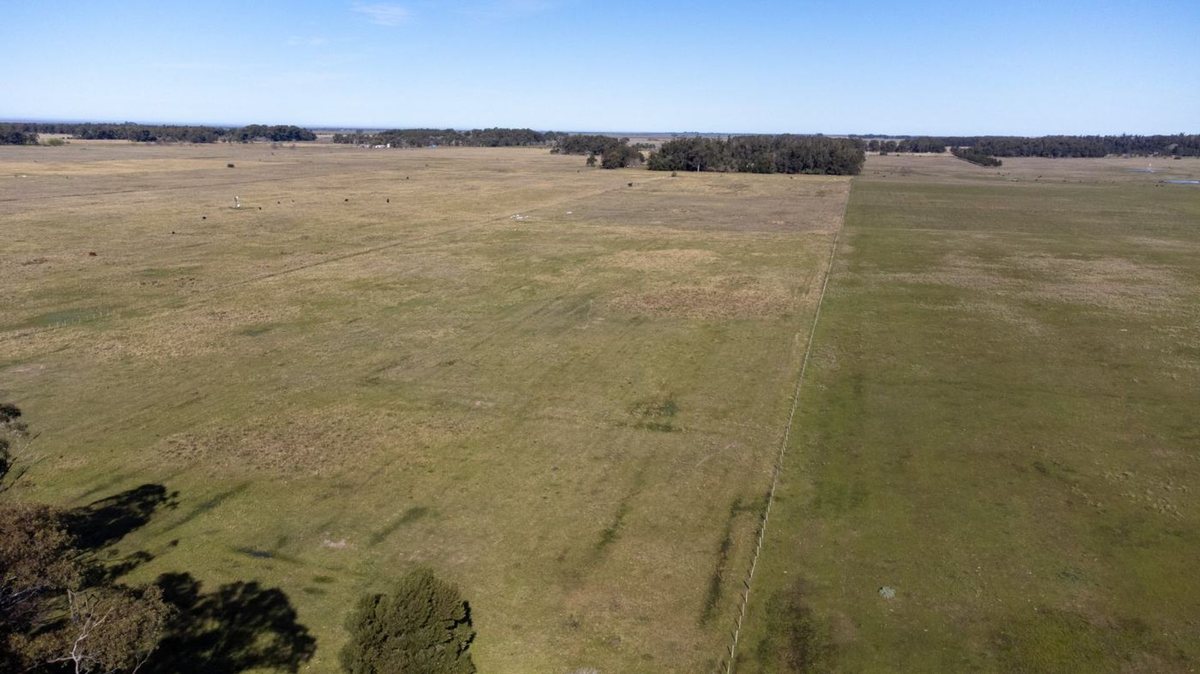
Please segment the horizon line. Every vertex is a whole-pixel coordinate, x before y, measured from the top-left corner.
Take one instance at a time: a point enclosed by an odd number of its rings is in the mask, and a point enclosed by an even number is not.
[[[211,127],[229,129],[239,128],[253,124],[268,126],[295,126],[312,131],[348,131],[361,132],[420,129],[461,131],[495,129],[528,129],[544,133],[551,132],[574,134],[615,134],[633,137],[663,135],[715,135],[734,136],[757,135],[805,135],[810,136],[900,138],[927,137],[971,137],[1004,136],[1025,138],[1059,136],[1148,136],[1197,135],[1188,131],[1166,132],[1130,132],[1048,133],[1030,134],[1008,133],[885,133],[877,132],[765,131],[645,130],[555,129],[551,128],[487,126],[459,127],[449,126],[401,126],[316,124],[274,123],[253,122],[239,123],[203,121],[143,121],[88,118],[74,118],[0,117],[0,124],[24,123],[95,124],[133,124],[151,126]]]

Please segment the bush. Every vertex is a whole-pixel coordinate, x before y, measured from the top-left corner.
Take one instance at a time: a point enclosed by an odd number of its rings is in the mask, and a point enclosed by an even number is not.
[[[389,593],[368,595],[362,598],[347,623],[351,638],[341,652],[342,669],[351,674],[473,674],[476,670],[468,651],[475,634],[471,621],[469,606],[455,586],[437,579],[429,569],[418,569],[401,578]]]
[[[605,169],[612,169],[625,168],[636,163],[641,163],[642,159],[641,152],[622,142],[608,146],[604,150],[601,159],[601,167]]]

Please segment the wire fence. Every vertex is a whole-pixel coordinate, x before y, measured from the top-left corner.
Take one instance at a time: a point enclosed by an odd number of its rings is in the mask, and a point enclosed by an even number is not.
[[[724,660],[718,663],[717,671],[732,674],[736,663],[737,651],[754,578],[784,462],[806,372],[814,342],[822,306],[840,239],[843,223],[836,232],[831,247],[805,349],[792,398],[791,406],[777,456],[772,469],[772,479],[755,537],[756,541],[749,568],[742,584],[742,591],[728,649]],[[842,218],[844,224],[845,212],[844,205]],[[847,194],[847,206],[850,199]]]

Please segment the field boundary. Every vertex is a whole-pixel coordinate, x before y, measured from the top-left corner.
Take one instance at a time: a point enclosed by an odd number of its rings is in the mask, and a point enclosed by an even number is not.
[[[771,483],[756,535],[756,543],[749,568],[743,583],[743,590],[728,649],[726,662],[718,664],[717,671],[732,674],[736,661],[737,649],[758,561],[760,556],[769,518],[770,511],[773,504],[789,442],[790,436],[815,338],[824,299],[835,260],[853,187],[851,180],[839,224],[834,234],[804,352],[792,397],[792,401],[780,445],[772,471]]]

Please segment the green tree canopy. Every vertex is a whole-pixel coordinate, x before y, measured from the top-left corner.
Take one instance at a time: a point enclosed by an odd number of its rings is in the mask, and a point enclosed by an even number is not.
[[[408,573],[387,594],[373,594],[363,597],[347,623],[351,638],[340,654],[344,671],[355,674],[473,674],[476,670],[468,651],[475,634],[471,621],[469,606],[454,585],[437,579],[430,570],[422,568]]]

